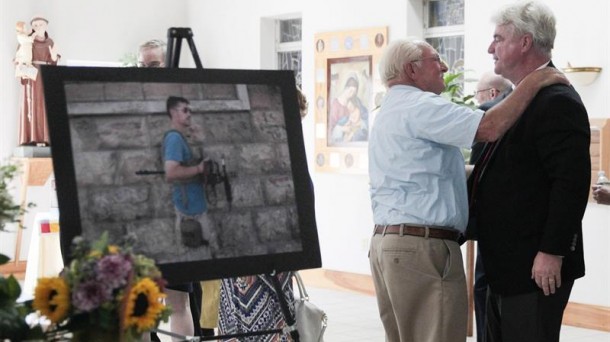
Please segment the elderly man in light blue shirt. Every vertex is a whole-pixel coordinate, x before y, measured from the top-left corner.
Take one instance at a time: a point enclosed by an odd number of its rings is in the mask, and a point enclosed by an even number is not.
[[[474,141],[495,141],[516,121],[539,89],[554,83],[567,81],[557,70],[548,68],[531,74],[502,102],[485,113],[454,104],[439,95],[444,89],[443,75],[448,69],[432,46],[425,42],[414,40],[399,40],[390,45],[385,52],[380,65],[380,75],[388,90],[374,124],[369,141],[369,160],[370,192],[375,226],[370,251],[370,261],[380,313],[388,341],[466,341],[467,297],[463,263],[459,244],[466,227],[468,216],[465,166],[460,147],[470,147]]]

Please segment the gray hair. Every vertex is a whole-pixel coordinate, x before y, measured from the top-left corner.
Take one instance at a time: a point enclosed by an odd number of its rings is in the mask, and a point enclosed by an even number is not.
[[[488,71],[483,74],[480,78],[478,87],[484,88],[488,88],[490,87],[498,90],[502,92],[506,90],[513,85],[511,82],[500,75]]]
[[[523,1],[505,6],[492,17],[492,22],[497,25],[505,25],[509,24],[513,26],[514,30],[513,34],[523,35],[524,34],[531,34],[533,38],[533,44],[536,49],[550,58],[553,47],[556,34],[556,20],[554,15],[550,8],[544,4],[538,1]]]
[[[380,74],[381,80],[386,87],[388,86],[388,82],[392,80],[403,76],[404,70],[404,65],[409,62],[421,59],[423,55],[423,51],[425,47],[430,47],[430,45],[424,41],[412,39],[402,39],[393,42],[386,48],[380,61]]]
[[[165,58],[166,54],[166,49],[167,45],[164,41],[157,39],[153,39],[145,42],[140,45],[138,49],[139,52],[145,49],[161,48],[163,52],[163,58]]]

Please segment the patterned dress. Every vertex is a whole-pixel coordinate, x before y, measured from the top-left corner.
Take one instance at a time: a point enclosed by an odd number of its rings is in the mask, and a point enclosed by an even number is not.
[[[279,302],[270,277],[265,275],[222,279],[220,298],[220,311],[219,330],[221,335],[244,333],[281,329],[285,327],[286,321],[282,313]],[[278,273],[278,278],[292,315],[294,315],[294,297],[292,285],[292,272]],[[271,342],[283,342],[292,341],[289,334],[272,334],[235,338],[224,341]]]

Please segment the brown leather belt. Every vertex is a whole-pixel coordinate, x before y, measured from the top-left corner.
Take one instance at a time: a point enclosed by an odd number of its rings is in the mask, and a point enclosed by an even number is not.
[[[404,224],[398,225],[375,225],[374,234],[399,234],[416,236],[429,238],[444,239],[458,241],[460,234],[457,230],[449,230],[450,228],[445,229],[422,226],[415,226]]]

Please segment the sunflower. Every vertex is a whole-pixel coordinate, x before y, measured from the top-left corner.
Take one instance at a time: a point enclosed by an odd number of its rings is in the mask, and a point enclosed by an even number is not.
[[[51,322],[56,323],[61,322],[67,315],[70,308],[70,290],[64,279],[60,277],[55,277],[51,278],[40,278],[35,289],[35,296],[33,306],[35,309],[40,311],[42,315],[46,316]]]
[[[127,300],[125,312],[123,319],[122,326],[126,329],[134,326],[139,334],[155,327],[159,316],[165,308],[165,305],[161,303],[160,299],[166,296],[162,293],[156,283],[149,278],[143,278],[130,289]]]

